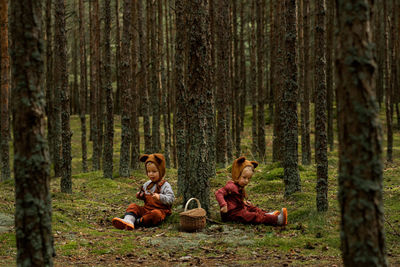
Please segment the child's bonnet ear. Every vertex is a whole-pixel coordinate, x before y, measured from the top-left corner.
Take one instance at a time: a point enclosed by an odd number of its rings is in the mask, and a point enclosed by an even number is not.
[[[246,158],[243,156],[242,156],[237,159],[237,163],[240,165],[245,162]]]
[[[258,162],[254,161],[251,161],[252,166],[253,164],[254,169],[257,168],[258,164],[259,166]]]
[[[162,158],[160,156],[162,155],[158,154],[154,154],[154,157],[159,165],[160,164],[162,163]]]
[[[149,156],[146,154],[142,155],[141,155],[139,159],[141,162],[145,162],[148,158]]]

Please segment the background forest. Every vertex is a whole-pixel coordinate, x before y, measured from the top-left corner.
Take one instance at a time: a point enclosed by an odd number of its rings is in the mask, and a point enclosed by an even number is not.
[[[0,265],[113,265],[164,265],[310,266],[400,266],[400,137],[399,84],[400,56],[400,1],[268,0],[28,0],[0,0],[1,119],[0,152]],[[131,232],[115,230],[111,224],[112,218],[123,214],[127,205],[135,201],[136,190],[147,180],[143,165],[137,160],[142,153],[164,153],[167,164],[167,178],[178,197],[171,216],[158,227],[137,229]],[[284,227],[222,223],[214,192],[229,180],[232,160],[242,155],[261,163],[248,188],[251,202],[269,211],[287,206],[289,225]],[[197,233],[179,232],[179,214],[190,197],[199,199],[209,218],[206,229]]]

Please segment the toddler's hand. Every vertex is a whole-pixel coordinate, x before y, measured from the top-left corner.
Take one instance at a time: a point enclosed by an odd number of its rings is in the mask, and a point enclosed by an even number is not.
[[[227,210],[227,206],[224,206],[219,210],[223,213],[227,213],[228,209]]]
[[[157,193],[153,193],[155,194],[152,194],[153,199],[158,200],[160,200],[160,195]]]

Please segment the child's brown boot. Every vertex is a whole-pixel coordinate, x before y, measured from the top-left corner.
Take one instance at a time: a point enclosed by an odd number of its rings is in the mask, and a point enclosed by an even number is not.
[[[123,230],[125,229],[128,230],[133,230],[134,228],[134,226],[130,221],[116,217],[112,219],[112,223],[115,228]]]

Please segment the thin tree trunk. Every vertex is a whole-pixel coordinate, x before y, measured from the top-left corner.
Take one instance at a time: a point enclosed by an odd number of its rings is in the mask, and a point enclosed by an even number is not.
[[[186,150],[186,142],[185,138],[186,134],[186,106],[186,92],[183,73],[184,71],[184,61],[185,53],[184,44],[186,32],[185,29],[185,0],[175,0],[176,27],[175,54],[175,76],[176,98],[176,112],[174,116],[176,120],[175,124],[177,153],[178,171],[178,195],[184,195],[184,186],[186,174],[187,155]]]
[[[1,116],[1,123],[0,130],[1,128],[0,138],[1,170],[1,174],[0,181],[4,181],[11,178],[10,168],[9,149],[9,131],[10,133],[9,122],[10,117],[9,110],[9,99],[10,69],[8,47],[8,0],[0,0],[0,34],[1,38],[0,43],[0,50],[1,70],[0,77],[1,81],[0,94],[1,106],[0,104]]]
[[[139,0],[140,4],[140,9],[138,10],[139,14],[139,29],[139,40],[140,44],[139,45],[141,50],[142,64],[141,63],[142,68],[142,72],[144,76],[142,85],[143,87],[143,93],[141,103],[142,101],[142,107],[143,125],[145,146],[144,150],[147,154],[151,153],[152,149],[152,141],[150,125],[149,96],[150,87],[149,78],[150,73],[149,72],[149,62],[148,57],[149,43],[147,40],[147,36],[146,32],[145,27],[149,27],[147,22],[144,26],[143,11],[143,7],[142,0]],[[149,16],[147,13],[147,19]],[[147,1],[144,3],[148,3]]]
[[[98,93],[99,81],[100,77],[99,60],[100,55],[99,50],[99,34],[97,34],[98,26],[99,22],[98,13],[99,8],[98,5],[98,0],[88,2],[92,5],[91,12],[92,17],[91,18],[91,59],[90,57],[91,64],[91,102],[91,133],[93,146],[92,163],[92,167],[94,171],[99,170],[100,168],[100,154],[99,147],[98,143],[100,142],[99,138],[98,119],[102,115],[98,114],[99,97]]]
[[[122,77],[121,77],[120,73],[121,51],[120,29],[119,14],[119,0],[115,0],[115,53],[116,53],[115,57],[115,61],[116,73],[115,72],[116,78],[116,84],[117,88],[116,89],[114,111],[115,109],[115,114],[121,114],[121,88],[120,86]]]
[[[373,7],[372,1],[362,0],[353,0],[351,1],[338,1],[337,10],[340,48],[337,63],[338,79],[339,147],[339,201],[341,208],[341,244],[344,266],[388,266],[385,249],[384,221],[382,191],[382,182],[383,178],[382,161],[381,130],[378,115],[378,107],[373,93],[375,84],[374,77],[375,68],[372,39],[370,33],[370,11]]]
[[[53,49],[52,20],[52,0],[46,0],[46,9],[45,13],[46,25],[46,103],[47,125],[47,138],[49,145],[49,150],[50,158],[55,169],[54,142],[54,135],[53,137],[55,119],[54,104],[54,92],[53,69]]]
[[[303,94],[301,105],[301,140],[302,162],[303,165],[311,165],[311,154],[310,131],[310,93],[310,89],[309,68],[305,67],[304,69]],[[303,9],[304,41],[304,65],[309,67],[311,63],[309,51],[310,51],[310,0],[303,0]]]
[[[239,114],[240,112],[240,126],[239,131],[236,138],[240,138],[240,134],[244,129],[244,120],[246,103],[247,93],[247,68],[246,64],[245,43],[245,26],[247,22],[246,19],[245,12],[246,6],[244,1],[240,1],[240,58],[240,93],[239,97],[240,101],[239,103],[240,107]],[[236,153],[241,155],[240,145],[236,148],[240,150]],[[240,144],[240,140],[235,141]]]
[[[265,122],[264,107],[265,99],[263,79],[263,75],[264,61],[263,63],[264,55],[264,48],[263,12],[265,8],[264,1],[262,0],[257,0],[257,10],[256,14],[257,26],[257,36],[256,40],[257,58],[257,102],[258,106],[257,111],[257,128],[258,150],[258,157],[261,161],[265,161],[265,152],[266,145],[265,138]]]
[[[333,151],[334,140],[333,123],[333,95],[334,87],[333,89],[334,84],[333,75],[333,47],[334,43],[333,36],[334,32],[333,28],[334,24],[334,4],[335,6],[334,0],[326,0],[327,6],[326,10],[327,10],[326,28],[327,32],[326,47],[326,72],[327,94],[326,98],[327,106],[327,135],[330,151]]]
[[[283,133],[284,121],[284,112],[282,104],[283,102],[283,91],[284,79],[283,74],[285,71],[284,60],[283,62],[284,54],[284,42],[285,22],[285,18],[283,14],[284,7],[283,2],[276,1],[274,8],[276,16],[275,24],[276,42],[276,49],[277,53],[276,62],[277,70],[275,74],[275,81],[276,79],[274,94],[274,99],[275,107],[274,116],[273,149],[273,162],[283,161],[284,147],[284,138]]]
[[[391,100],[392,96],[390,88],[390,71],[389,67],[390,63],[389,58],[389,28],[387,24],[388,18],[388,1],[383,1],[384,17],[383,16],[384,22],[384,35],[385,39],[384,58],[384,78],[385,76],[384,84],[386,96],[385,101],[386,115],[387,137],[387,161],[392,163],[393,159],[393,138],[392,119]]]
[[[47,144],[45,137],[45,108],[43,98],[42,86],[43,82],[42,75],[44,68],[42,57],[42,49],[43,41],[41,36],[42,30],[41,20],[42,16],[42,0],[30,1],[12,0],[10,4],[10,30],[12,43],[11,52],[11,61],[13,65],[13,82],[15,89],[12,94],[13,132],[15,188],[15,226],[17,251],[16,260],[18,266],[53,266],[54,251],[51,222],[50,164],[48,157]]]
[[[58,28],[56,20],[59,15],[54,10],[54,15],[55,19],[54,24],[54,64],[53,68],[54,86],[54,106],[53,110],[54,114],[54,130],[53,134],[54,150],[54,167],[55,177],[59,177],[63,175],[63,171],[62,170],[63,166],[62,155],[61,157],[62,149],[62,137],[61,106],[61,99],[62,89],[61,80],[62,74],[60,68],[63,67],[59,64],[60,62],[60,55],[61,51],[60,44],[60,38],[59,33],[57,34]],[[68,85],[65,86],[68,87]]]
[[[316,8],[317,14],[316,21],[315,44],[316,50],[315,83],[316,87],[315,102],[315,159],[317,166],[317,187],[316,185],[317,196],[316,200],[317,206],[317,210],[321,212],[328,210],[328,201],[327,197],[328,189],[328,169],[327,146],[327,140],[326,123],[327,119],[326,114],[326,95],[327,93],[326,78],[325,41],[325,0],[316,0]]]
[[[249,36],[249,40],[250,46],[249,44],[250,64],[250,80],[249,91],[251,95],[252,111],[252,144],[251,151],[254,158],[258,155],[258,150],[257,127],[257,92],[256,83],[257,79],[256,72],[256,34],[255,21],[256,23],[255,14],[256,5],[255,7],[255,1],[252,1],[251,6],[250,19],[251,29],[250,25],[248,30]]]
[[[217,2],[216,9],[216,20],[217,48],[217,62],[218,70],[216,76],[218,85],[216,102],[217,114],[216,157],[216,161],[219,167],[225,167],[227,160],[227,146],[229,135],[227,131],[228,117],[227,97],[229,93],[229,43],[230,45],[229,38],[229,0],[222,0]]]
[[[171,125],[170,110],[170,100],[171,82],[170,63],[169,40],[168,17],[168,4],[167,0],[164,0],[164,4],[165,12],[164,16],[165,20],[165,42],[166,64],[166,86],[164,89],[163,101],[164,111],[163,115],[164,119],[164,147],[165,147],[164,151],[166,160],[166,164],[167,168],[171,168],[171,159],[170,155],[171,147],[171,130],[170,123]]]
[[[150,25],[148,25],[150,32],[149,41],[150,39],[150,64],[151,68],[150,73],[150,87],[151,85],[150,93],[152,117],[152,152],[159,152],[161,148],[160,141],[160,93],[159,89],[158,76],[157,77],[159,63],[157,46],[156,29],[156,14],[157,12],[155,7],[156,3],[151,0],[148,4],[150,9],[147,14],[150,18]]]
[[[284,137],[284,142],[285,146],[284,153],[284,167],[285,197],[289,196],[294,193],[301,190],[300,178],[298,168],[298,136],[297,103],[298,91],[297,76],[296,53],[296,40],[297,36],[296,31],[296,0],[285,0],[286,34],[285,42],[286,62],[286,71],[285,90],[283,99],[284,101],[283,106],[285,110]]]
[[[83,0],[79,0],[79,32],[80,36],[79,40],[80,50],[80,107],[81,134],[82,158],[82,172],[88,172],[87,161],[87,153],[86,130],[86,110],[87,102],[86,104],[87,96],[87,71],[86,52],[85,29],[85,9],[84,5]]]
[[[111,46],[110,42],[111,32],[111,5],[110,0],[105,0],[104,3],[104,38],[104,76],[106,100],[107,101],[106,106],[106,132],[104,142],[104,152],[103,169],[105,178],[113,178],[113,149],[114,127],[113,102],[113,98],[111,80]]]
[[[235,0],[232,3],[232,9],[233,13],[232,17],[233,35],[233,52],[234,58],[233,56],[234,64],[234,82],[232,85],[232,89],[234,93],[234,104],[232,108],[234,115],[232,122],[232,130],[233,138],[235,149],[235,156],[236,158],[240,157],[241,153],[241,135],[240,137],[241,127],[240,105],[241,97],[241,81],[239,61],[240,61],[239,46],[238,26],[238,22],[237,1]]]
[[[132,102],[131,92],[130,88],[132,79],[130,49],[132,35],[131,24],[132,19],[131,18],[132,4],[132,0],[123,0],[123,25],[121,59],[121,76],[124,77],[121,84],[122,103],[121,124],[122,131],[121,129],[120,170],[120,177],[129,177],[130,173],[130,158],[131,126],[131,100]]]
[[[55,45],[55,78],[57,82],[57,87],[59,90],[61,106],[61,117],[62,139],[62,174],[60,183],[61,187],[61,192],[68,193],[72,193],[71,164],[72,157],[71,156],[71,138],[72,134],[70,130],[70,98],[68,88],[67,52],[67,44],[65,18],[65,6],[63,0],[57,0],[55,3],[55,36],[56,40]]]
[[[131,165],[132,169],[139,169],[140,165],[138,160],[140,156],[140,144],[139,121],[139,97],[138,90],[139,86],[138,81],[138,34],[138,15],[137,0],[135,0],[132,5],[132,42],[131,46],[132,78],[131,88],[132,94],[132,115],[131,119],[132,125],[132,130],[131,153]]]

